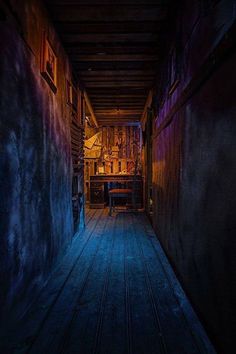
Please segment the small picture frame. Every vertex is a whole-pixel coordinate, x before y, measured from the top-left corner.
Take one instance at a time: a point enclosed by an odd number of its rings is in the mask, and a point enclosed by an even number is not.
[[[49,40],[45,34],[44,36],[42,45],[41,58],[41,74],[49,85],[53,92],[56,93],[57,91],[57,57],[51,44]]]
[[[67,80],[66,84],[67,90],[67,100],[68,106],[69,104],[76,113],[78,109],[78,93],[75,87],[72,83]]]
[[[105,172],[105,170],[104,166],[99,166],[98,169],[98,173],[100,174],[104,174]]]

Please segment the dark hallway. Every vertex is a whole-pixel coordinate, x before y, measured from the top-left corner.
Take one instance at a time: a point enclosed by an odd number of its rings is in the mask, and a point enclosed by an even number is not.
[[[235,309],[236,289],[236,183],[236,70],[236,0],[230,0],[21,0],[0,0],[0,323],[0,354],[67,353],[148,354],[235,353],[236,313]]]
[[[13,352],[36,353],[144,353],[184,353],[188,354],[197,353],[215,353],[179,284],[175,277],[148,221],[143,214],[119,213],[113,217],[109,217],[106,209],[88,212],[88,224],[84,233],[75,239],[68,253],[53,273],[48,283],[39,296],[31,311],[16,324],[9,337],[5,338],[4,354],[13,348]]]

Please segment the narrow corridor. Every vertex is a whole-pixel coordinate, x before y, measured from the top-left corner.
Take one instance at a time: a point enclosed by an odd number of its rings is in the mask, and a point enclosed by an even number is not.
[[[236,314],[236,216],[236,99],[236,0],[2,0],[0,6],[0,354],[212,354],[235,354]],[[109,208],[120,207],[109,216]]]
[[[59,353],[75,353],[86,354],[93,353],[120,354],[124,353],[143,354],[171,353],[176,354],[215,353],[205,333],[181,288],[166,258],[147,218],[144,213],[118,213],[109,218],[107,209],[87,211],[87,226],[84,232],[76,235],[70,248],[65,256],[52,275],[49,281],[32,307],[20,322],[15,324],[16,330],[11,332],[11,338],[4,338],[5,346],[0,352],[5,354],[10,353],[50,354]]]

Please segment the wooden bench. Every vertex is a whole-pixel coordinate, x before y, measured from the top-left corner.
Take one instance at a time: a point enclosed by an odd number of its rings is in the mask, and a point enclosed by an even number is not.
[[[131,195],[133,198],[133,190],[131,189],[117,188],[115,189],[110,189],[109,192],[109,213],[110,217],[112,215],[112,211],[114,208],[114,202],[115,198],[123,198],[121,197],[129,198]]]

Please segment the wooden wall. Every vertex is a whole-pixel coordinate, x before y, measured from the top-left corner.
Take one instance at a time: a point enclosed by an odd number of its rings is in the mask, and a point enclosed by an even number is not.
[[[1,2],[0,34],[0,45],[3,55],[0,56],[0,82],[1,112],[0,129],[1,133],[0,146],[0,192],[1,196],[0,207],[0,247],[1,251],[0,264],[0,317],[9,319],[11,312],[15,315],[21,315],[37,295],[47,279],[53,266],[70,243],[74,234],[72,195],[72,180],[75,175],[79,177],[75,189],[75,195],[83,190],[83,170],[79,164],[83,151],[83,127],[78,123],[80,107],[76,113],[68,102],[67,81],[73,82],[77,89],[78,82],[74,80],[69,60],[41,2],[36,0],[18,2],[13,0]],[[57,57],[56,82],[54,89],[42,73],[42,44],[46,35]]]
[[[235,1],[196,1],[185,1],[177,17],[176,29],[169,39],[169,44],[156,89],[157,91],[153,106],[157,113],[153,123],[153,225],[165,251],[174,267],[176,272],[219,353],[233,353],[235,326],[233,298],[236,298],[235,275],[236,264],[235,219],[233,212],[236,208],[235,190],[236,168],[235,151],[236,115],[235,91],[236,87],[235,64],[236,59],[235,48],[235,18]]]
[[[73,214],[74,228],[75,232],[78,231],[84,227],[85,218],[84,209],[84,133],[85,111],[85,104],[83,92],[77,85],[76,95],[77,95],[76,105],[76,109],[71,108],[71,145],[72,167],[73,171],[72,180],[72,204]]]
[[[141,130],[139,126],[110,126],[108,127],[104,126],[97,129],[87,127],[85,131],[86,136],[85,146],[85,173],[86,189],[88,188],[89,176],[97,173],[99,166],[104,166],[104,172],[108,174],[113,173],[113,174],[124,173],[142,173],[141,168]],[[86,142],[92,141],[90,145],[86,143]],[[94,141],[92,139],[96,137]],[[87,199],[88,201],[88,194]]]

